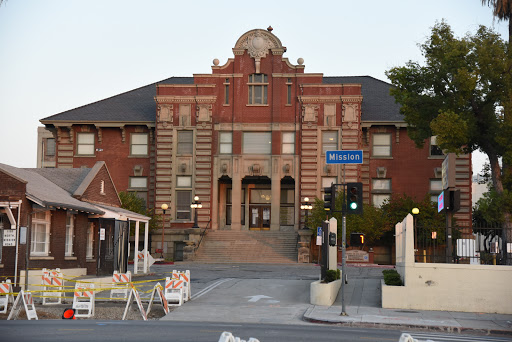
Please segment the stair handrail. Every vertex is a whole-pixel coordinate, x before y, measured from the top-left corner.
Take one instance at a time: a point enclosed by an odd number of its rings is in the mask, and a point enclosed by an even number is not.
[[[207,229],[211,222],[211,219],[210,219],[207,224],[205,228],[203,230],[200,235],[201,236],[199,241],[196,247],[195,248],[196,251],[199,247],[203,239],[203,238],[206,234]]]

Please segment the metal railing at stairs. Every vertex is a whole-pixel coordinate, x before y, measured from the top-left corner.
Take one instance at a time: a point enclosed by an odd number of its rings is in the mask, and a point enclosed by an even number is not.
[[[199,247],[204,237],[207,233],[207,230],[211,222],[211,219],[210,219],[207,224],[205,228],[203,230],[200,235],[201,236],[199,241],[196,247],[195,246],[195,250],[196,252]]]

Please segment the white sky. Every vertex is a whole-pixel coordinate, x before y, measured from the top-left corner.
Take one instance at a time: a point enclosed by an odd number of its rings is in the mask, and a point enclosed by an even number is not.
[[[212,59],[219,58],[221,65],[234,55],[231,50],[239,37],[250,29],[273,27],[274,33],[289,50],[283,55],[295,64],[298,57],[304,58],[305,72],[320,72],[326,76],[369,75],[387,81],[384,72],[409,60],[422,60],[417,44],[424,42],[435,22],[445,18],[458,37],[476,31],[479,24],[493,27],[507,40],[507,23],[493,21],[491,8],[482,6],[480,0],[435,0],[423,1],[409,0],[263,1],[213,1],[57,0],[4,0],[0,9],[0,162],[19,167],[36,167],[37,126],[42,118],[96,101],[173,76],[191,76],[196,73],[211,73]],[[475,173],[480,169],[484,159],[481,154],[473,157]]]

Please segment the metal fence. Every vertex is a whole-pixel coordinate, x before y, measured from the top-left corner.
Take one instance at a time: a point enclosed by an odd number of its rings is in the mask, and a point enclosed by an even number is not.
[[[423,263],[449,263],[472,264],[501,265],[512,265],[512,229],[506,229],[501,227],[475,226],[471,227],[455,227],[451,228],[451,248],[447,243],[449,230],[444,227],[415,226],[415,261]]]

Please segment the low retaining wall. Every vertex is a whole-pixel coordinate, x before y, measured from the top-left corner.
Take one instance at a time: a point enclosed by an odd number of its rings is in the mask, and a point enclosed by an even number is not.
[[[323,283],[319,280],[311,283],[310,288],[310,300],[311,304],[316,305],[331,306],[335,301],[339,292],[341,285],[341,279],[328,283]]]
[[[433,264],[415,263],[411,266],[406,266],[406,272],[401,271],[405,286],[387,286],[382,283],[382,308],[432,310],[512,314],[512,267],[508,266],[473,265],[449,264]]]

